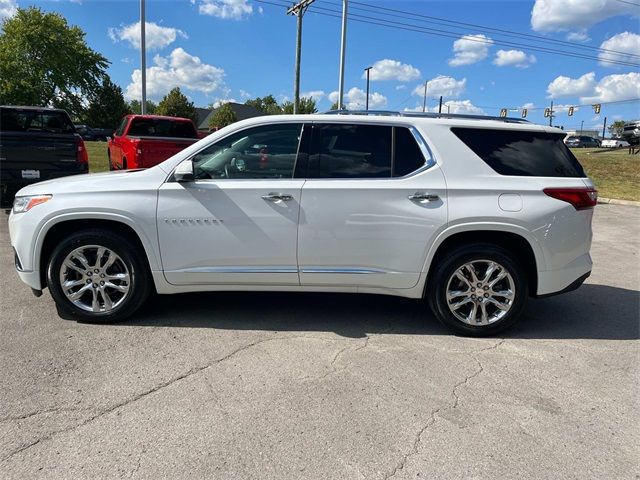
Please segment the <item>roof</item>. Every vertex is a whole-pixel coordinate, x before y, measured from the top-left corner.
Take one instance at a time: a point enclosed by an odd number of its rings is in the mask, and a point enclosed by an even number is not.
[[[42,111],[46,111],[67,112],[63,109],[59,108],[55,108],[35,106],[10,105],[0,105],[0,108],[7,108],[25,110]]]
[[[227,103],[230,105],[238,121],[265,115],[262,111],[248,105],[232,102]],[[211,117],[220,107],[212,109],[196,109],[198,113],[198,129],[209,129],[209,121]],[[201,110],[208,110],[207,115],[201,119]]]
[[[181,117],[169,116],[157,115],[147,114],[143,115],[139,114],[129,114],[128,117],[131,117],[147,119],[162,119],[169,120],[186,121],[191,122],[191,120],[187,118]]]

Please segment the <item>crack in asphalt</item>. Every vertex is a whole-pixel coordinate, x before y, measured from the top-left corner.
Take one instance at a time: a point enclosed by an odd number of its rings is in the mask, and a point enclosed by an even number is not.
[[[263,343],[274,341],[287,340],[299,338],[310,338],[302,335],[300,336],[292,336],[272,337],[260,339],[245,345],[214,361],[203,366],[195,367],[180,375],[159,384],[139,394],[135,395],[100,412],[77,424],[51,432],[29,443],[23,445],[13,450],[0,460],[4,463],[16,455],[37,445],[42,442],[47,441],[58,435],[75,430],[95,421],[100,418],[106,415],[138,401],[178,382],[201,372],[215,365],[225,361],[235,356],[240,353]]]
[[[390,473],[384,476],[384,480],[388,480],[404,469],[409,458],[417,454],[424,432],[436,423],[438,414],[444,411],[456,409],[459,405],[460,397],[458,393],[458,389],[467,384],[473,379],[479,376],[484,370],[482,363],[474,354],[496,349],[504,343],[507,339],[502,339],[489,347],[471,351],[467,353],[472,354],[472,358],[477,364],[477,368],[474,372],[467,376],[461,381],[455,384],[450,394],[454,400],[452,404],[448,406],[441,406],[433,410],[430,415],[428,422],[418,431],[414,439],[411,450],[403,455],[401,459]]]
[[[94,408],[90,407],[72,408],[74,407],[51,407],[43,410],[39,410],[19,415],[9,415],[4,417],[0,417],[0,423],[15,421],[25,420],[35,416],[49,414],[47,413],[70,412],[76,412],[91,410],[95,410]]]

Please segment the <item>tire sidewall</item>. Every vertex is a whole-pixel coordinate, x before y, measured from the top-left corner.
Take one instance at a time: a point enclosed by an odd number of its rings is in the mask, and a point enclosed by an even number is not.
[[[149,293],[149,283],[145,265],[141,262],[139,253],[134,245],[126,239],[107,231],[87,231],[76,233],[60,242],[52,253],[47,269],[47,283],[52,296],[58,307],[76,319],[91,323],[108,323],[123,320],[137,310],[147,297]],[[60,269],[63,261],[70,252],[85,245],[99,245],[115,252],[122,260],[129,270],[130,278],[130,291],[124,302],[110,312],[100,313],[89,312],[81,309],[68,300],[61,287],[59,277]]]
[[[528,284],[524,269],[520,265],[511,253],[504,249],[491,245],[475,245],[477,246],[461,247],[449,253],[436,268],[432,282],[432,288],[427,285],[429,292],[427,296],[431,307],[438,320],[457,334],[469,336],[492,336],[508,328],[516,322],[521,314],[528,296]],[[469,325],[457,319],[449,309],[446,298],[447,284],[454,272],[463,265],[475,260],[491,260],[496,262],[506,269],[513,278],[516,295],[510,310],[503,318],[489,325],[479,326]]]

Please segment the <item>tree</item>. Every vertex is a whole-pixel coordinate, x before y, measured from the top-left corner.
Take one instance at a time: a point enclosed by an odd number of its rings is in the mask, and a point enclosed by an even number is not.
[[[282,107],[278,103],[273,95],[269,95],[262,98],[258,97],[255,99],[246,101],[245,104],[253,107],[261,111],[265,114],[270,115],[279,114],[283,113]]]
[[[0,104],[47,106],[53,105],[67,108],[72,115],[80,115],[83,109],[83,97],[91,93],[99,87],[109,63],[105,57],[89,48],[85,40],[85,34],[78,26],[69,26],[65,18],[58,13],[44,12],[35,6],[26,9],[18,8],[14,17],[5,19],[1,26],[0,35]]]
[[[303,114],[312,114],[318,112],[315,100],[311,97],[300,97],[299,109],[298,113]],[[294,103],[289,101],[285,101],[282,105],[282,109],[283,113],[288,114],[294,114]]]
[[[231,124],[237,121],[235,113],[229,103],[225,103],[216,109],[211,116],[209,122],[209,127],[219,129]]]
[[[339,109],[337,100],[336,102],[334,102],[331,106],[330,110],[337,110]]]
[[[607,128],[612,136],[617,137],[621,137],[622,134],[624,129],[625,122],[622,120],[618,120],[614,122]]]
[[[119,123],[124,116],[131,112],[129,106],[124,99],[122,89],[111,81],[109,77],[105,75],[101,86],[88,96],[88,105],[82,116],[82,122],[92,127],[105,128],[116,128]]]
[[[197,123],[197,113],[194,105],[181,91],[179,87],[174,87],[160,102],[156,110],[156,114],[161,115],[188,118]]]
[[[128,108],[131,113],[136,114],[141,114],[141,102],[138,100],[133,100],[128,103]],[[146,114],[155,114],[158,107],[156,104],[149,100],[146,100]]]

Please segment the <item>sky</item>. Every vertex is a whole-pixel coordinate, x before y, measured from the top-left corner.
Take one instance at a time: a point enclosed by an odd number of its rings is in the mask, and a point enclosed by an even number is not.
[[[604,120],[640,118],[640,102],[620,102],[640,96],[640,0],[500,0],[396,1],[351,0],[347,34],[344,102],[350,109],[363,109],[366,98],[364,68],[372,66],[369,103],[371,109],[422,110],[425,80],[428,94],[427,109],[437,111],[440,94],[452,112],[498,115],[501,108],[509,108],[509,116],[521,116],[523,107],[528,109],[527,119],[546,124],[543,111],[553,100],[556,116],[553,124],[567,128],[601,128]],[[280,101],[293,98],[296,18],[286,14],[287,0],[147,0],[147,96],[156,102],[176,85],[199,107],[272,94]],[[135,1],[65,0],[50,1],[0,0],[0,17],[10,17],[17,7],[35,6],[62,14],[70,24],[83,28],[89,46],[111,61],[108,72],[114,82],[121,86],[128,99],[140,98],[139,2]],[[328,110],[338,95],[340,41],[341,29],[341,0],[316,0],[303,16],[301,93],[315,98],[320,111]],[[603,103],[599,116],[590,104]],[[587,105],[574,108],[574,116],[568,116],[568,106]]]

